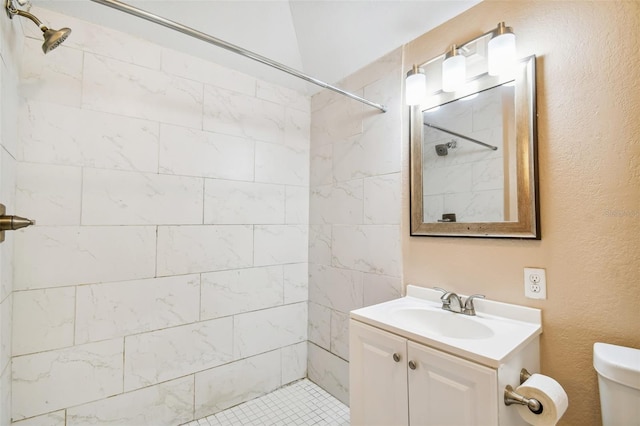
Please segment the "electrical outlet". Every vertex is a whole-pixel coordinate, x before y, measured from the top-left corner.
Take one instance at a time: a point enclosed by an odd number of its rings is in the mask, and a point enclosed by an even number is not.
[[[541,268],[524,268],[524,283],[525,297],[535,299],[546,299],[546,276],[545,269]]]

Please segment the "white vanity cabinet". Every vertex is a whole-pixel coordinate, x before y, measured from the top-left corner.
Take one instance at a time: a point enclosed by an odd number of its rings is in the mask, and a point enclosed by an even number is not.
[[[350,312],[350,403],[352,424],[364,426],[442,425],[469,426],[507,426],[526,425],[515,408],[504,405],[504,390],[507,385],[515,387],[520,384],[522,367],[533,373],[539,371],[541,320],[541,310],[533,308],[484,299],[476,301],[475,315],[465,315],[442,310],[441,291],[409,285],[405,297],[355,310]]]
[[[389,426],[412,425],[498,425],[497,376],[496,370],[453,356],[357,321],[350,320],[350,401],[352,425],[379,425]]]

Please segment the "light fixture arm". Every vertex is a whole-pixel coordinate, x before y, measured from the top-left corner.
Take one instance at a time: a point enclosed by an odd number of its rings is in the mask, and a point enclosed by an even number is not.
[[[506,26],[504,22],[499,22],[496,28],[493,29],[484,33],[479,36],[456,45],[457,50],[466,50],[466,46],[484,37],[488,36],[497,37],[497,36],[509,33],[513,33],[512,27]]]

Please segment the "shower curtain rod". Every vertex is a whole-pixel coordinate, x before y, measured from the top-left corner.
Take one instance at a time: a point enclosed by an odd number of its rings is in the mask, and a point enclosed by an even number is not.
[[[426,122],[422,123],[427,126],[448,134],[462,138],[474,143],[481,145],[488,148],[492,150],[497,150],[498,148],[497,146],[491,145],[470,137],[461,134],[441,127]]]
[[[285,65],[253,52],[227,42],[189,27],[116,0],[90,0],[95,2],[124,12],[166,27],[201,40],[264,64],[319,86],[333,91],[370,106],[378,109],[384,113],[388,109],[383,105],[371,101],[310,76]]]

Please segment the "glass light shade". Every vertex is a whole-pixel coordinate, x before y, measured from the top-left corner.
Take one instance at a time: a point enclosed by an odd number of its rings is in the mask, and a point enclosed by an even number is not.
[[[406,104],[411,105],[419,105],[423,101],[426,94],[426,76],[422,70],[418,69],[418,71],[413,72],[409,72],[405,81],[405,100]]]
[[[516,62],[516,53],[515,34],[511,33],[505,33],[493,37],[488,44],[488,74],[494,76],[513,73]]]
[[[442,90],[446,92],[453,92],[459,89],[466,81],[466,59],[464,55],[457,54],[457,55],[448,57],[443,61],[442,68]]]

